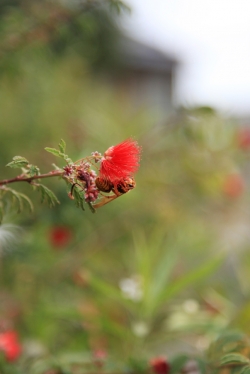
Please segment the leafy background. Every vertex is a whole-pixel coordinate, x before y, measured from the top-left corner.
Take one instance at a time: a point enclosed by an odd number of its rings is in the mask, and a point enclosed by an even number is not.
[[[151,108],[135,107],[129,97],[119,96],[113,87],[106,84],[103,73],[119,67],[119,60],[113,50],[119,31],[106,6],[123,11],[126,7],[117,1],[101,2],[80,2],[80,8],[65,7],[58,3],[33,1],[0,3],[1,64],[0,69],[0,101],[1,123],[0,129],[1,169],[2,179],[15,176],[15,171],[4,167],[16,155],[23,156],[46,172],[52,169],[51,164],[56,161],[44,148],[57,146],[62,137],[67,143],[67,152],[74,161],[94,151],[103,152],[111,145],[133,136],[143,148],[140,169],[136,178],[137,188],[93,214],[87,209],[83,212],[69,199],[63,182],[55,179],[47,180],[45,184],[54,191],[61,203],[52,209],[40,202],[40,197],[27,185],[14,186],[20,191],[27,194],[35,204],[35,211],[31,215],[26,209],[20,216],[9,204],[2,224],[13,225],[14,241],[0,246],[0,327],[15,329],[19,333],[24,351],[18,362],[4,366],[5,373],[48,373],[51,369],[75,373],[101,369],[94,361],[95,352],[104,352],[106,370],[146,372],[150,358],[165,355],[178,373],[183,357],[204,357],[209,346],[219,334],[240,330],[247,334],[249,330],[249,180],[248,164],[250,152],[249,130],[241,125],[237,119],[228,118],[210,108],[179,108],[161,126]],[[237,345],[237,352],[249,358],[248,344],[241,335],[235,334],[235,340],[244,342],[244,355]],[[248,370],[248,364],[244,363],[243,368]]]

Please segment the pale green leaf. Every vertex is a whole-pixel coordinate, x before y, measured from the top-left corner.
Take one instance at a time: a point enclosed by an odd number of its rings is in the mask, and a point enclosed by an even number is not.
[[[248,365],[246,365],[246,367],[245,365],[239,373],[240,374],[250,374],[250,366]]]
[[[30,165],[29,168],[29,173],[30,177],[32,177],[40,174],[40,171],[38,167],[34,165]]]
[[[0,201],[0,223],[1,225],[4,215],[4,209],[2,201]]]
[[[22,212],[23,208],[23,203],[22,199],[20,195],[17,191],[10,189],[9,188],[9,192],[11,192],[13,197],[13,201],[14,205],[16,201],[17,205],[17,211],[18,213]]]
[[[196,269],[192,270],[186,274],[174,281],[165,288],[161,293],[158,298],[158,307],[163,303],[173,297],[187,287],[188,285],[196,283],[201,280],[207,277],[218,268],[222,261],[221,257],[210,260]]]
[[[172,374],[181,373],[184,366],[190,359],[188,355],[184,354],[182,354],[175,357],[170,360],[170,373],[168,374]]]
[[[61,151],[54,148],[46,147],[45,150],[50,153],[51,153],[56,156],[62,158],[68,163],[73,163],[73,161],[68,157],[70,156],[66,155],[63,151],[62,153]]]
[[[52,167],[53,166],[55,170],[63,170],[59,167],[54,163],[52,163]]]
[[[82,189],[81,189],[76,185],[75,184],[72,191],[76,206],[79,208],[82,208],[80,209],[85,210],[85,202],[84,195]]]
[[[66,147],[66,143],[62,138],[59,144],[59,149],[61,153],[65,154]]]
[[[124,298],[121,291],[117,286],[117,288],[107,282],[103,279],[100,279],[96,277],[90,277],[90,285],[101,295],[108,297],[116,302],[121,304],[122,305],[126,305],[128,309],[132,307],[133,307],[133,303],[127,299]]]
[[[46,200],[49,206],[51,207],[57,205],[55,204],[60,204],[60,203],[55,194],[47,187],[44,185],[40,184],[37,186],[36,187],[40,190],[41,194],[41,202],[44,202]]]
[[[54,148],[46,147],[45,150],[50,153],[51,153],[56,156],[58,157],[62,157],[62,155],[60,151]]]
[[[31,212],[33,211],[33,205],[31,201],[28,197],[28,196],[13,189],[6,187],[5,186],[4,190],[12,195],[14,206],[16,203],[18,213],[22,211],[24,206],[23,205],[24,201],[27,204]]]
[[[231,364],[249,364],[249,359],[243,355],[239,353],[231,353],[224,355],[220,360],[220,366],[223,366]]]
[[[161,259],[156,266],[149,284],[145,302],[146,304],[146,312],[150,314],[156,310],[159,305],[161,301],[162,295],[168,287],[170,279],[176,264],[178,256],[177,252],[171,251],[166,251],[165,255]]]
[[[24,200],[25,200],[25,201],[29,207],[29,208],[32,213],[34,209],[32,201],[29,199],[29,197],[22,193],[18,193],[20,197]]]
[[[206,374],[207,372],[207,363],[204,359],[200,357],[196,357],[196,360],[198,368],[198,372],[201,374]]]
[[[13,168],[21,168],[27,166],[29,162],[28,161],[27,159],[21,156],[15,156],[11,162],[6,165],[7,166]]]
[[[92,213],[95,213],[96,211],[90,202],[87,202],[88,205]]]

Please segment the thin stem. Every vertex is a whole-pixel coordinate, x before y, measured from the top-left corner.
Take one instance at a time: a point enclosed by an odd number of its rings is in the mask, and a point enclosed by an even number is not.
[[[59,176],[63,175],[64,171],[60,170],[56,170],[48,173],[37,175],[31,176],[33,177],[29,177],[22,175],[20,175],[16,177],[11,179],[7,179],[0,181],[0,186],[5,185],[12,183],[19,182],[26,182],[31,183],[33,180],[47,178]]]
[[[82,158],[74,162],[74,164],[77,164],[81,162],[86,162],[86,161],[91,163],[92,165],[93,166],[97,168],[95,164],[97,159],[101,160],[103,156],[101,155],[98,156],[98,155],[94,156],[90,156]],[[93,163],[93,160],[95,160],[95,163]]]

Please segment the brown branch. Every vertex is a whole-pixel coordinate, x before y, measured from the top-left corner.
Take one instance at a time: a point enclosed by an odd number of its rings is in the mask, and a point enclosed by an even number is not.
[[[20,175],[16,177],[11,179],[7,179],[0,181],[0,186],[6,185],[11,183],[20,182],[26,182],[31,183],[33,180],[47,178],[59,176],[62,176],[64,172],[65,171],[60,170],[61,171],[57,170],[47,173],[38,175],[31,176],[33,177],[29,177],[22,175]]]

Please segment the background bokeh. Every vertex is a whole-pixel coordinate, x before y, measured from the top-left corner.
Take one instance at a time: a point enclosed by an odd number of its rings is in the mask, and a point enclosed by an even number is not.
[[[248,127],[236,118],[230,118],[209,107],[171,108],[168,113],[161,113],[152,106],[134,101],[128,91],[115,84],[112,77],[123,73],[125,58],[118,48],[121,32],[117,26],[119,13],[128,11],[119,1],[55,2],[33,1],[0,2],[0,67],[0,125],[1,179],[16,176],[16,170],[4,167],[16,155],[24,156],[44,172],[50,171],[55,161],[61,168],[64,163],[45,151],[45,147],[56,147],[62,137],[66,142],[68,155],[75,161],[97,150],[103,153],[108,147],[132,136],[142,147],[141,167],[136,177],[137,188],[92,214],[87,208],[83,213],[69,198],[63,181],[52,178],[45,183],[58,197],[60,204],[50,209],[28,185],[11,186],[30,196],[35,205],[35,212],[31,214],[28,209],[18,214],[13,206],[1,194],[5,210],[0,233],[0,331],[14,330],[18,332],[22,346],[22,354],[18,360],[19,373],[49,373],[50,368],[59,367],[62,373],[68,368],[77,373],[70,365],[92,365],[99,370],[101,360],[105,361],[108,369],[133,368],[144,370],[150,359],[159,355],[171,357],[180,352],[193,355],[203,355],[211,342],[219,333],[235,328],[249,333],[249,223],[249,179],[250,133]]]

